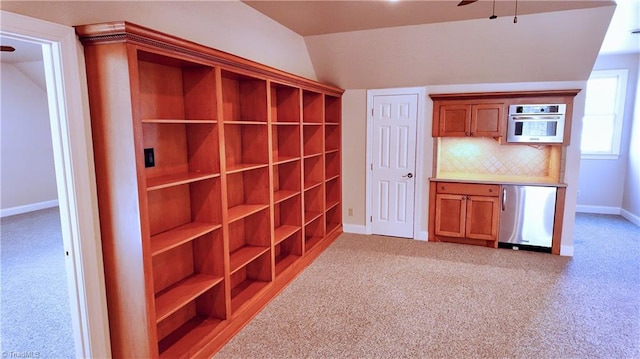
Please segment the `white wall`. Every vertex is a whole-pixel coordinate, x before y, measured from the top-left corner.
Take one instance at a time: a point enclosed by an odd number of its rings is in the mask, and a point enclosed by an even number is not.
[[[600,56],[594,66],[594,70],[629,69],[628,77],[621,143],[621,153],[619,159],[582,159],[580,164],[579,185],[580,195],[578,202],[578,211],[602,213],[620,214],[624,201],[636,216],[640,213],[639,187],[640,183],[637,179],[633,181],[633,171],[638,174],[638,139],[635,140],[635,162],[631,152],[631,136],[634,119],[636,93],[638,80],[639,54],[628,54],[624,55],[614,55]],[[631,177],[627,176],[627,170],[632,169]]]
[[[366,204],[366,141],[367,133],[366,128],[367,94],[366,90],[345,90],[342,99],[342,141],[343,145],[342,160],[342,180],[343,222],[345,231],[360,233],[365,233]],[[349,217],[349,208],[354,213]]]
[[[1,105],[0,124],[1,128],[0,149],[0,207],[3,215],[13,214],[23,212],[20,208],[27,207],[37,209],[49,205],[57,199],[56,181],[46,91],[30,79],[13,64],[0,63],[1,78]],[[30,65],[44,67],[43,63],[39,62]]]
[[[0,1],[0,9],[61,24],[71,26],[113,21],[127,21],[253,60],[306,78],[317,79],[304,41],[301,36],[239,1]]]

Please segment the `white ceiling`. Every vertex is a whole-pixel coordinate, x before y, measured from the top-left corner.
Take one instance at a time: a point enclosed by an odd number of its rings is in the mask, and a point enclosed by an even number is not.
[[[42,50],[41,45],[35,43],[4,37],[0,37],[0,44],[4,46],[12,46],[17,50],[13,52],[0,52],[0,62],[7,63],[19,63],[37,61],[42,61]]]
[[[246,8],[259,15],[255,8],[260,8],[281,23],[296,20],[299,24],[287,25],[299,33],[322,33],[303,36],[317,79],[346,88],[370,88],[412,86],[420,84],[481,83],[536,81],[558,81],[584,79],[588,76],[607,28],[609,28],[600,53],[640,53],[640,35],[629,35],[630,28],[639,28],[640,0],[617,0],[618,5],[610,25],[613,1],[579,0],[545,1],[518,0],[519,23],[513,24],[514,0],[496,0],[497,20],[489,20],[488,16],[492,13],[492,0],[485,0],[463,7],[456,7],[457,0],[445,1],[419,1],[399,0],[395,2],[383,1],[268,1],[246,2]],[[13,53],[0,54],[1,61],[16,62],[38,61],[41,57],[40,46],[23,42],[12,45],[18,49]],[[104,21],[104,19],[78,19],[70,17],[67,25]],[[88,4],[107,4],[102,2],[83,2],[86,14],[99,14]],[[161,19],[167,18],[157,4],[149,7]],[[197,7],[185,9],[199,12],[188,16],[206,16],[206,12]],[[214,10],[218,9],[217,3],[205,1],[198,4],[209,3]],[[122,15],[111,15],[120,20]],[[4,46],[6,39],[0,38]]]
[[[244,1],[244,2],[303,36],[368,29],[442,22],[479,18],[487,18],[492,12],[492,2],[488,0],[481,0],[474,4],[461,7],[456,6],[458,0],[444,1],[408,1],[404,0],[388,1],[333,1],[329,0],[315,1],[276,1]],[[600,50],[600,54],[632,53],[640,53],[640,35],[631,35],[629,30],[640,28],[640,0],[616,0],[617,7]],[[542,1],[520,0],[518,12],[522,14],[572,8],[600,6],[611,1]],[[27,42],[0,37],[1,45],[9,45],[19,49],[12,53],[4,52],[0,53],[0,61],[11,63],[37,61],[41,60],[42,53],[39,45]],[[511,18],[515,9],[512,1],[498,0],[496,4],[496,14],[501,17],[505,16]]]
[[[640,53],[640,34],[631,34],[631,29],[640,29],[640,0],[616,0],[617,6],[600,50],[600,54],[635,53]]]
[[[287,0],[242,0],[247,4],[302,36],[308,36],[413,25],[448,22],[475,19],[486,19],[494,13],[492,0],[481,0],[469,5],[457,7],[458,0],[424,0],[420,1],[402,0],[373,0],[365,1],[315,0],[311,1]],[[640,53],[640,35],[632,35],[629,30],[640,28],[640,0],[616,0],[612,1],[590,0],[566,0],[562,1],[518,0],[518,15],[542,13],[607,6],[617,3],[616,10],[601,50],[602,54],[627,53]],[[495,4],[495,13],[499,18],[503,17],[514,18],[516,0],[497,0]]]
[[[457,6],[459,0],[375,0],[355,1],[333,0],[242,0],[247,4],[297,33],[304,36],[393,27],[486,18],[493,14],[493,0],[483,0],[464,6]],[[578,9],[612,5],[613,1],[601,0],[566,0],[562,1],[518,0],[516,12],[520,15]],[[498,0],[495,4],[495,14],[500,17],[505,16],[514,17],[516,6],[516,0]]]

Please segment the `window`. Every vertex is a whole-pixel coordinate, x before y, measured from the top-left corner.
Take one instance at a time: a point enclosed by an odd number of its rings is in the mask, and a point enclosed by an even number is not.
[[[581,151],[583,159],[617,159],[620,153],[620,146],[628,70],[611,70],[593,71],[587,83],[585,113],[582,132]]]

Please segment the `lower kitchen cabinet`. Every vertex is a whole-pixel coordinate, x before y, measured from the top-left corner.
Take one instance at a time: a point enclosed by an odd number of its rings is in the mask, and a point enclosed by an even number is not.
[[[440,182],[432,182],[430,194],[430,241],[441,241],[482,245],[490,247],[497,247],[498,225],[500,196],[499,185]]]

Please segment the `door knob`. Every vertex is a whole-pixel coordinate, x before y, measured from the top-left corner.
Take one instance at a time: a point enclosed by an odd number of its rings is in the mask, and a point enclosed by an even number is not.
[[[407,178],[412,178],[413,176],[413,174],[411,173],[406,174],[408,175],[401,176]]]

